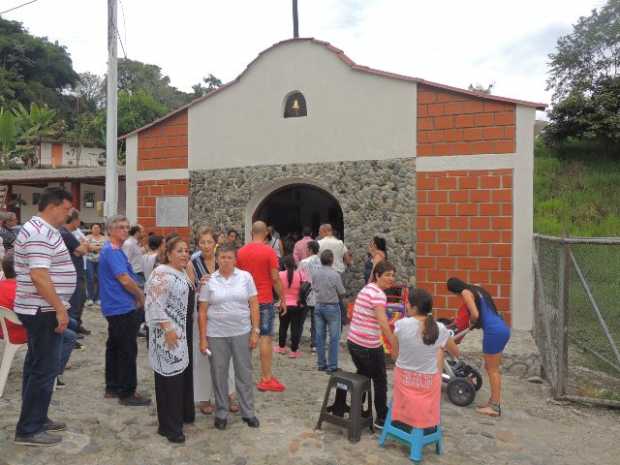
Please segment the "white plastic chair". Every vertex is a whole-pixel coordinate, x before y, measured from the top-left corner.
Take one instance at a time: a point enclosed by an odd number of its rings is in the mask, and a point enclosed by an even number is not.
[[[3,396],[6,383],[13,360],[15,355],[19,349],[26,346],[26,343],[20,344],[14,344],[9,341],[8,329],[6,324],[6,320],[10,321],[15,324],[20,325],[22,324],[15,313],[3,307],[0,307],[0,326],[2,329],[3,338],[5,345],[2,360],[0,367],[0,399]]]

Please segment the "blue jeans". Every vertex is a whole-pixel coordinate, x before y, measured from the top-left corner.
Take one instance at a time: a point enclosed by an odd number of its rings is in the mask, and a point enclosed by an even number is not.
[[[322,370],[336,370],[338,367],[338,359],[339,341],[341,333],[341,315],[340,308],[338,303],[330,304],[321,304],[317,303],[314,310],[314,315],[316,332],[315,339],[317,354],[318,368]],[[327,361],[325,355],[326,333],[329,329],[329,347]]]
[[[44,426],[48,418],[48,411],[52,396],[54,380],[58,374],[59,367],[60,349],[62,342],[62,336],[54,331],[57,325],[56,313],[52,311],[30,315],[17,314],[27,332],[28,338],[28,348],[24,363],[22,387],[22,402],[20,415],[16,430],[16,436],[31,436],[44,430]]]
[[[94,302],[95,301],[99,300],[99,294],[98,271],[98,262],[94,262],[90,260],[87,260],[87,290],[88,298]]]
[[[62,343],[60,347],[59,364],[59,368],[58,375],[63,375],[66,365],[75,346],[77,340],[77,336],[76,332],[78,328],[78,324],[76,320],[70,317],[68,326],[62,334]]]

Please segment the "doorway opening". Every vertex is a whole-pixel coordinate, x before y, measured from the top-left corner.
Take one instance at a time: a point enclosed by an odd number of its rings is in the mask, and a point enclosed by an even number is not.
[[[307,184],[290,184],[276,190],[269,194],[259,205],[253,214],[252,221],[262,220],[272,227],[280,234],[281,238],[294,238],[301,237],[303,227],[307,226],[311,228],[313,237],[317,237],[320,224],[331,223],[335,234],[339,239],[344,239],[344,228],[343,213],[339,203],[330,193],[318,187]]]

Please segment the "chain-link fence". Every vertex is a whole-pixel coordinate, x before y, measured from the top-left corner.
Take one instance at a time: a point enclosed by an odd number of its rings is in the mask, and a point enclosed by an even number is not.
[[[551,384],[555,397],[595,402],[610,405],[620,405],[620,238],[563,238],[535,235],[534,275],[535,279],[535,317],[534,336],[540,352],[546,377]]]

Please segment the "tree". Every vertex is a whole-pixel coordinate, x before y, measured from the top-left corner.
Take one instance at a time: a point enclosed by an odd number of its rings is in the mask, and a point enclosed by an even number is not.
[[[200,97],[205,95],[214,90],[222,86],[222,81],[216,77],[212,74],[209,74],[208,77],[204,77],[202,81],[192,87],[194,94],[194,98]]]
[[[79,101],[79,110],[82,111],[95,112],[103,107],[105,99],[104,79],[100,76],[89,72],[79,73],[79,80],[75,88],[75,94]]]
[[[66,48],[56,43],[51,43],[45,38],[34,37],[27,32],[19,22],[5,20],[0,17],[0,102],[3,106],[14,107],[18,102],[29,108],[31,103],[44,104],[54,108],[67,108],[67,99],[64,92],[76,84],[78,77],[72,66],[72,62]]]
[[[553,108],[549,114],[551,123],[545,131],[546,140],[556,144],[572,138],[580,140],[599,141],[607,145],[620,143],[620,123],[619,119],[620,103],[620,25],[620,0],[609,0],[599,11],[593,10],[590,16],[580,18],[571,33],[559,39],[554,53],[550,55],[550,69],[547,90],[553,90]]]
[[[142,91],[152,96],[156,101],[162,105],[169,111],[177,108],[191,101],[192,95],[181,91],[170,85],[170,78],[162,73],[159,66],[128,59],[120,59],[118,62],[118,86],[119,92],[123,91],[130,95]]]
[[[18,104],[14,112],[19,134],[16,149],[17,154],[22,158],[26,167],[34,167],[40,160],[40,155],[41,142],[45,139],[53,139],[57,138],[62,134],[64,127],[64,121],[58,119],[56,111],[49,108],[45,105],[40,106],[33,103],[28,111],[22,104]]]
[[[120,91],[118,97],[118,131],[119,135],[125,134],[148,124],[167,113],[167,108],[144,90],[139,90],[132,94],[126,91]]]

